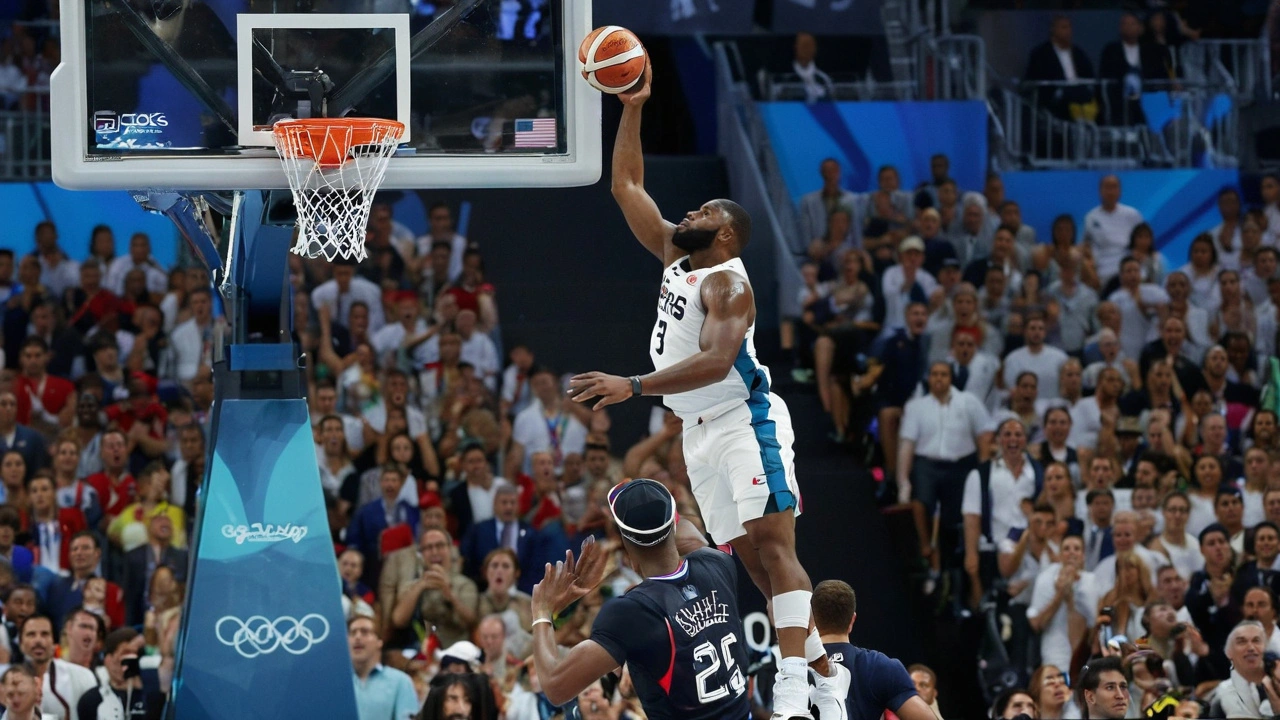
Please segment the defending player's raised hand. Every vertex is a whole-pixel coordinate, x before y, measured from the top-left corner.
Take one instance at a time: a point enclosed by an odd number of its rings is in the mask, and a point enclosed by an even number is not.
[[[646,60],[646,65],[642,80],[631,90],[617,95],[620,101],[625,105],[641,106],[650,98],[652,75],[651,61]]]
[[[550,563],[546,563],[544,579],[534,586],[531,605],[533,616],[551,618],[592,591],[601,578],[597,577],[593,583],[591,577],[603,574],[603,563],[598,563],[594,558],[598,552],[593,550],[595,543],[584,543],[582,553],[587,562],[585,569],[592,574],[580,579],[579,566],[571,550],[566,551],[564,560],[556,562],[554,566]]]
[[[595,540],[594,536],[588,536],[583,542],[576,563],[575,570],[577,577],[574,582],[574,586],[584,596],[592,591],[603,581],[608,561],[608,552],[599,544]]]
[[[622,402],[634,396],[631,379],[598,372],[589,372],[575,376],[570,379],[568,393],[571,399],[579,403],[585,403],[595,399],[599,400],[592,406],[592,410],[598,410],[610,405]]]

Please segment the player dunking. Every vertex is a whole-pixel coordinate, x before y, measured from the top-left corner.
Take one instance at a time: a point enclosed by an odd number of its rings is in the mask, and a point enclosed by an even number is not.
[[[691,486],[714,542],[731,545],[770,604],[782,656],[774,692],[774,718],[809,718],[808,662],[817,670],[815,701],[824,720],[842,717],[849,676],[840,665],[827,663],[824,648],[810,621],[811,582],[796,556],[794,526],[800,500],[794,473],[791,423],[786,405],[770,391],[769,370],[757,362],[753,342],[755,311],[753,294],[740,255],[750,236],[751,221],[745,210],[731,200],[713,200],[687,215],[677,226],[665,220],[643,186],[643,162],[640,139],[641,107],[650,95],[651,69],[646,67],[644,82],[635,90],[618,96],[625,106],[613,155],[612,190],[634,235],[648,250],[662,260],[665,268],[650,347],[655,373],[627,378],[594,372],[573,377],[569,394],[579,402],[593,401],[596,409],[640,395],[658,395],[684,421],[683,450]]]

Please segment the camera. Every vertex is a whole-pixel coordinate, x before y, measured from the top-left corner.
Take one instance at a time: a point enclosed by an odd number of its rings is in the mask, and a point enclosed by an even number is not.
[[[140,661],[136,655],[122,658],[121,663],[124,670],[123,676],[126,680],[139,677],[141,676]]]
[[[1264,663],[1264,670],[1267,676],[1274,677],[1277,661],[1280,661],[1280,655],[1272,651],[1268,651],[1264,653],[1263,661]]]
[[[1181,636],[1187,629],[1186,623],[1177,623],[1170,631],[1170,638],[1175,639]]]

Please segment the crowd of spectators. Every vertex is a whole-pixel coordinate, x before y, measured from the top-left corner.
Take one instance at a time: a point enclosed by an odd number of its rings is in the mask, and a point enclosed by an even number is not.
[[[565,400],[563,375],[537,361],[534,347],[501,348],[497,289],[486,279],[481,249],[456,232],[451,207],[439,203],[428,210],[430,229],[420,237],[393,220],[389,205],[372,207],[367,260],[357,265],[290,257],[296,339],[304,350],[315,446],[348,617],[350,642],[363,718],[409,717],[430,701],[431,681],[454,660],[489,680],[448,686],[512,720],[539,717],[540,697],[531,664],[530,592],[545,565],[590,536],[611,543],[605,495],[624,475],[653,477],[669,486],[687,517],[698,518],[680,461],[678,420],[656,418],[651,435],[618,453],[609,445],[610,416]],[[4,598],[0,660],[43,682],[42,710],[60,718],[77,718],[77,704],[94,688],[128,689],[119,658],[139,656],[147,692],[128,695],[159,705],[168,686],[189,561],[187,548],[204,473],[214,354],[227,325],[204,267],[165,267],[153,257],[148,236],[134,233],[119,256],[113,229],[101,225],[77,248],[46,221],[35,229],[35,251],[22,257],[0,248],[0,368],[0,598]],[[615,545],[606,545],[613,559],[605,583],[556,630],[567,646],[587,636],[599,605],[639,581]],[[593,690],[621,703],[638,707],[627,683]]]
[[[996,173],[980,188],[961,188],[949,176],[948,159],[940,154],[932,160],[932,180],[909,192],[893,167],[880,168],[877,189],[857,194],[842,188],[840,164],[831,158],[821,164],[822,189],[802,197],[799,210],[812,242],[803,261],[802,317],[795,319],[796,379],[815,382],[840,443],[863,441],[900,502],[914,507],[922,557],[930,569],[921,585],[954,617],[990,611],[1003,618],[1009,664],[1040,708],[1040,717],[1076,717],[1047,678],[1078,680],[1089,657],[1110,651],[1123,656],[1134,708],[1174,690],[1204,709],[1226,703],[1241,674],[1260,684],[1262,659],[1246,673],[1230,642],[1258,631],[1280,653],[1275,610],[1280,577],[1274,566],[1280,509],[1280,438],[1274,406],[1261,403],[1280,329],[1280,285],[1276,232],[1280,227],[1280,179],[1264,177],[1259,206],[1246,207],[1237,188],[1223,188],[1216,199],[1221,222],[1195,236],[1184,265],[1168,268],[1142,212],[1124,203],[1118,177],[1101,178],[1098,204],[1078,223],[1067,213],[1054,220],[1051,237],[1038,240]],[[1110,635],[1122,636],[1117,649],[1108,650]]]

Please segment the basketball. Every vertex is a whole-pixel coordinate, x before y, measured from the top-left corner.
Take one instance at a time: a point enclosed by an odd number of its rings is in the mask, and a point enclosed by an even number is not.
[[[617,26],[605,26],[594,30],[583,39],[578,52],[582,75],[591,86],[604,93],[619,94],[632,89],[643,76],[648,55],[637,36],[627,29]]]

